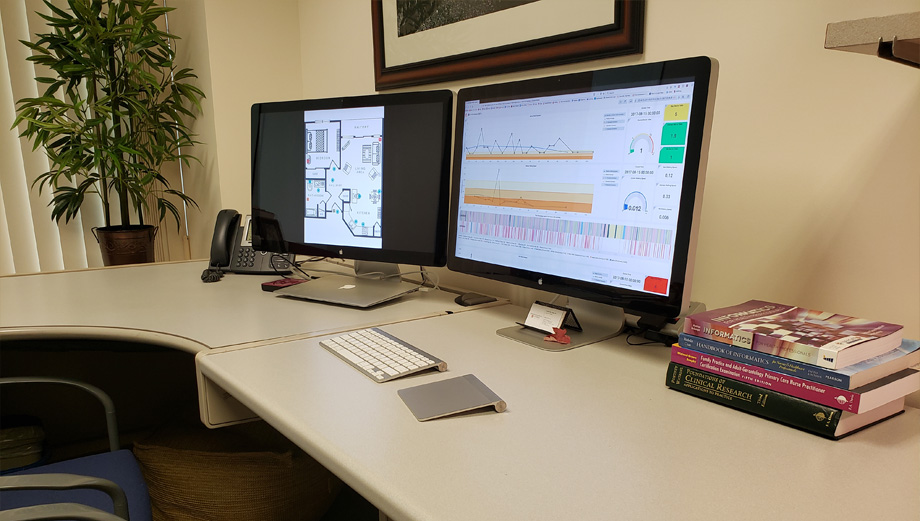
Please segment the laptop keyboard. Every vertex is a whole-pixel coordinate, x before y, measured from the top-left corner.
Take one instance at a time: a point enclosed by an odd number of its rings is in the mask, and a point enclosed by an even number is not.
[[[320,345],[374,381],[382,382],[434,368],[443,372],[448,368],[445,362],[377,328],[370,328],[351,332],[320,341]]]

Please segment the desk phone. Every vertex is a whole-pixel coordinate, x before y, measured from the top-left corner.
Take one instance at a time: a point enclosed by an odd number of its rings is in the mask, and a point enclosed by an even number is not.
[[[250,215],[245,216],[241,227],[241,215],[234,210],[226,209],[219,212],[215,226],[210,255],[210,267],[222,267],[226,271],[237,273],[266,274],[283,274],[290,273],[294,258],[294,254],[281,254],[254,250],[252,246],[252,220]]]

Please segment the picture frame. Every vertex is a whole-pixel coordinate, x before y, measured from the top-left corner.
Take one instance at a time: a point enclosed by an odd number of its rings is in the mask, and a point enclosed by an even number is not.
[[[534,27],[533,23],[513,23],[518,13],[533,13],[551,9],[556,0],[524,1],[522,7],[486,14],[441,27],[423,30],[424,35],[412,34],[407,39],[397,35],[396,0],[372,0],[371,7],[373,34],[375,85],[378,91],[489,75],[643,52],[645,0],[585,0],[587,5],[603,9],[607,18],[594,16],[586,9],[571,9],[573,0],[567,0],[567,15],[574,30],[550,35],[557,28],[550,27]],[[466,49],[461,45],[473,40],[463,35],[486,35],[498,32],[511,41],[480,49]],[[565,26],[551,15],[540,16],[554,26]],[[501,30],[492,31],[487,28],[500,24]],[[408,49],[407,57],[394,55]],[[412,56],[417,51],[420,57]]]

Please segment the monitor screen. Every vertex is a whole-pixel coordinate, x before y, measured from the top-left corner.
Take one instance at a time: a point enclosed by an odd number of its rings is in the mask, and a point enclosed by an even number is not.
[[[446,262],[447,223],[452,105],[451,91],[435,91],[254,104],[252,108],[252,181],[253,247],[260,250],[393,263],[442,267]]]
[[[717,67],[715,60],[701,57],[462,89],[458,92],[448,266],[453,270],[620,307],[639,315],[675,318],[689,302],[690,280],[706,160]]]

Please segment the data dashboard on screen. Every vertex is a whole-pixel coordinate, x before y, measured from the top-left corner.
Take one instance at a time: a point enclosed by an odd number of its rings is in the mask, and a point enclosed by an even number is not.
[[[688,266],[691,262],[705,161],[715,68],[709,58],[697,58],[463,89],[458,95],[449,266],[456,270],[626,307],[634,311],[675,316],[689,292]]]
[[[647,292],[667,294],[674,249],[683,174],[683,161],[693,82],[674,85],[641,87],[493,102],[470,101],[465,105],[461,188],[456,256]]]

